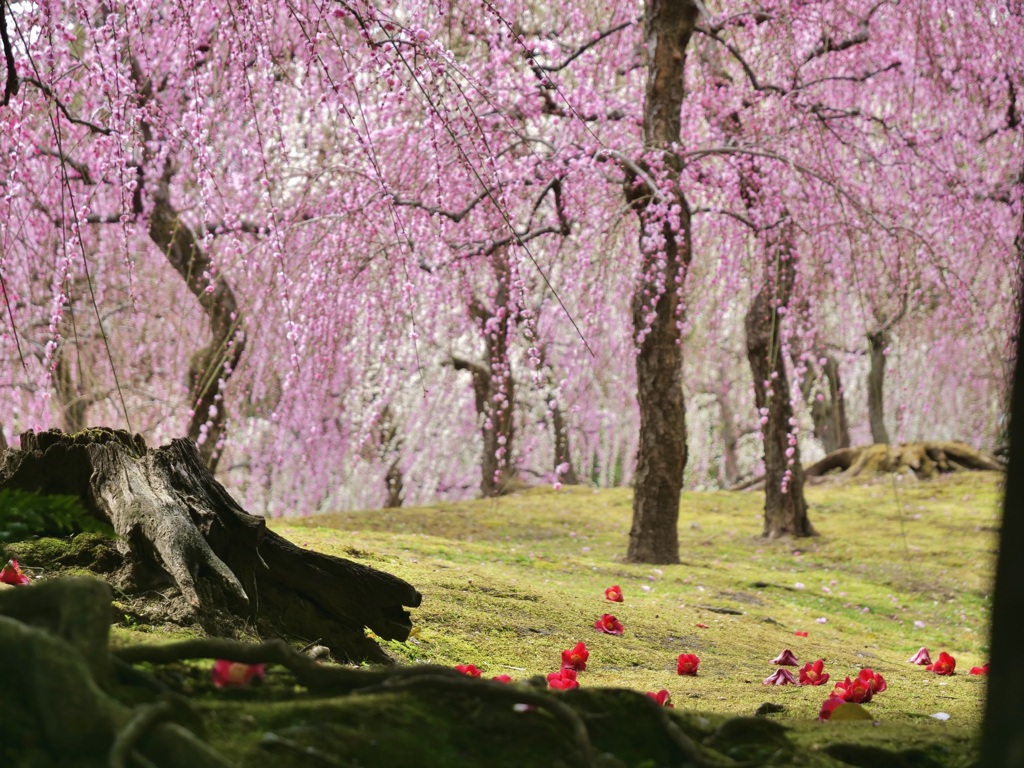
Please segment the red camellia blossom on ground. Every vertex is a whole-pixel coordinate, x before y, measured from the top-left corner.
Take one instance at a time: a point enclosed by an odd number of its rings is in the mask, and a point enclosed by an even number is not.
[[[696,675],[700,661],[697,655],[684,653],[678,657],[677,668],[677,674],[682,675]]]
[[[511,683],[512,679],[509,675],[505,674],[500,674],[502,675],[492,676],[491,680],[503,683]]]
[[[793,675],[788,669],[780,668],[762,682],[765,685],[781,685],[796,684],[796,680]]]
[[[795,636],[804,637],[808,637],[809,633],[806,631],[795,631],[794,634]]]
[[[988,675],[989,669],[989,663],[986,663],[979,667],[977,666],[971,668],[969,672],[970,675]]]
[[[940,675],[950,675],[954,674],[956,663],[955,658],[948,653],[944,651],[939,654],[938,661],[927,666],[928,670]]]
[[[11,585],[26,585],[30,583],[29,577],[22,572],[18,564],[17,560],[11,559],[0,571],[0,583],[5,583]]]
[[[774,659],[770,662],[774,664],[789,666],[798,666],[798,660],[794,653],[788,648],[786,648]]]
[[[708,628],[708,625],[702,623],[698,623],[695,625],[699,628]]]
[[[220,659],[215,661],[212,670],[213,683],[218,687],[237,685],[245,685],[255,678],[260,679],[265,678],[265,664],[247,664]]]
[[[482,673],[475,665],[469,664],[467,665],[456,665],[454,668],[464,675],[480,678]]]
[[[587,662],[589,656],[589,652],[586,646],[583,642],[578,642],[573,649],[562,650],[562,667],[574,669],[579,672],[586,670]]]
[[[910,663],[918,665],[930,665],[932,662],[929,651],[926,647],[921,647],[909,660]]]
[[[579,684],[576,678],[578,673],[573,669],[567,668],[563,668],[558,671],[547,675],[548,684],[550,688],[558,690],[565,690],[578,688]]]
[[[674,708],[674,706],[671,702],[671,696],[668,690],[663,689],[656,693],[647,691],[646,696],[652,699],[660,705],[664,707]]]
[[[605,598],[610,601],[617,602],[623,602],[623,597],[621,589],[618,585],[613,585],[605,590]]]
[[[830,719],[833,711],[839,706],[847,702],[842,697],[834,696],[830,696],[822,705],[818,717],[819,721],[824,721]]]
[[[859,703],[866,703],[870,701],[874,694],[886,690],[887,684],[881,674],[873,672],[870,668],[864,668],[856,678],[851,679],[848,675],[843,683],[837,684],[832,694],[848,702]]]
[[[799,683],[802,685],[821,685],[828,681],[831,675],[822,671],[824,662],[821,658],[814,662],[805,664],[799,673]]]
[[[613,615],[609,614],[604,614],[594,625],[595,628],[604,633],[614,635],[622,635],[624,631],[624,627],[620,621]]]

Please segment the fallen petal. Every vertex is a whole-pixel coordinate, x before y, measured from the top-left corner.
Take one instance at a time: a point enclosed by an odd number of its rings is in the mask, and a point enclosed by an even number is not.
[[[927,647],[921,647],[908,661],[913,664],[920,665],[928,665],[932,663],[929,651]]]
[[[790,671],[784,668],[780,668],[770,676],[764,680],[763,685],[778,685],[797,684],[796,680]]]
[[[786,648],[774,659],[770,662],[774,664],[789,666],[798,666],[799,663],[794,653],[788,648]]]
[[[969,674],[974,675],[988,675],[989,669],[989,665],[990,664],[986,663],[980,667],[976,666],[971,668]]]

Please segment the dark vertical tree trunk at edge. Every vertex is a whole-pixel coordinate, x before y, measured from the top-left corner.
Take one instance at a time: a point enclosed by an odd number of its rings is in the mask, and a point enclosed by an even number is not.
[[[993,670],[987,681],[987,698],[982,733],[982,758],[979,765],[989,768],[1017,768],[1024,764],[1024,706],[1020,694],[1024,687],[1024,656],[1020,652],[1019,621],[1024,612],[1024,535],[1024,353],[1024,314],[1018,313],[1016,352],[1008,434],[1009,456],[993,598],[990,663]],[[1022,216],[1015,244],[1019,263],[1024,265],[1024,216]],[[1024,281],[1018,285],[1018,306],[1024,303]]]
[[[630,562],[678,563],[677,525],[683,474],[687,460],[685,410],[682,383],[682,354],[678,292],[691,259],[690,210],[678,187],[679,159],[669,153],[671,145],[680,143],[680,111],[685,92],[683,77],[686,51],[698,15],[695,3],[653,0],[647,4],[644,26],[647,73],[644,110],[644,141],[647,152],[662,152],[671,184],[662,184],[659,191],[634,168],[627,168],[625,195],[640,218],[643,272],[633,296],[633,330],[640,340],[636,361],[640,430],[634,484],[633,517],[627,556]],[[680,210],[678,229],[650,218],[649,203],[661,195]],[[665,243],[662,252],[653,252],[644,243],[644,229],[659,226]]]

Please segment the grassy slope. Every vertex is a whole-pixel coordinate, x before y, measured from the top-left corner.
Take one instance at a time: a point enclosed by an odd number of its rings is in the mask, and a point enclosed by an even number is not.
[[[914,731],[899,730],[901,742],[938,737],[965,744],[981,722],[984,679],[967,675],[967,669],[986,660],[989,598],[1000,488],[996,475],[972,474],[919,484],[887,480],[865,485],[827,485],[808,489],[812,520],[820,535],[810,540],[769,542],[760,538],[762,497],[756,493],[697,493],[685,495],[680,516],[681,565],[658,567],[622,563],[630,519],[629,490],[539,489],[501,499],[396,510],[355,512],[272,522],[275,530],[305,546],[362,561],[411,581],[424,594],[423,606],[412,613],[417,633],[406,643],[391,643],[391,652],[406,662],[475,663],[489,676],[504,673],[519,679],[556,670],[562,650],[582,639],[592,652],[581,685],[625,687],[640,691],[670,689],[677,706],[709,713],[751,714],[763,701],[783,705],[782,721],[813,720],[830,687],[765,687],[760,682],[775,669],[768,661],[787,646],[804,662],[823,657],[834,681],[867,665],[884,674],[891,687],[868,706],[882,724],[916,724]],[[958,674],[944,679],[906,661],[922,645],[957,657]],[[602,636],[592,625],[603,612],[613,612],[627,627],[622,637]],[[684,650],[701,656],[699,676],[676,677],[675,658]],[[606,603],[602,591],[612,584],[622,585],[624,604]],[[951,719],[943,724],[927,715],[947,712]],[[740,610],[742,615],[717,614],[712,608]],[[794,637],[794,630],[809,631],[809,638]]]

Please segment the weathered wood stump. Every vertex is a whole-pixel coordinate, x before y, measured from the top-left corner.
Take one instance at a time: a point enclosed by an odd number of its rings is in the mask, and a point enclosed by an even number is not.
[[[0,488],[77,496],[90,515],[111,525],[119,537],[114,546],[122,558],[107,576],[119,589],[132,594],[175,587],[178,616],[195,621],[214,632],[223,633],[232,622],[328,645],[336,658],[387,663],[390,657],[364,633],[365,626],[382,639],[406,640],[412,627],[407,607],[418,607],[422,596],[402,579],[351,561],[302,549],[266,528],[264,518],[247,514],[211,475],[192,441],[178,439],[156,449],[148,449],[140,435],[99,427],[70,436],[58,430],[21,434],[21,450],[7,449],[0,453]]]

